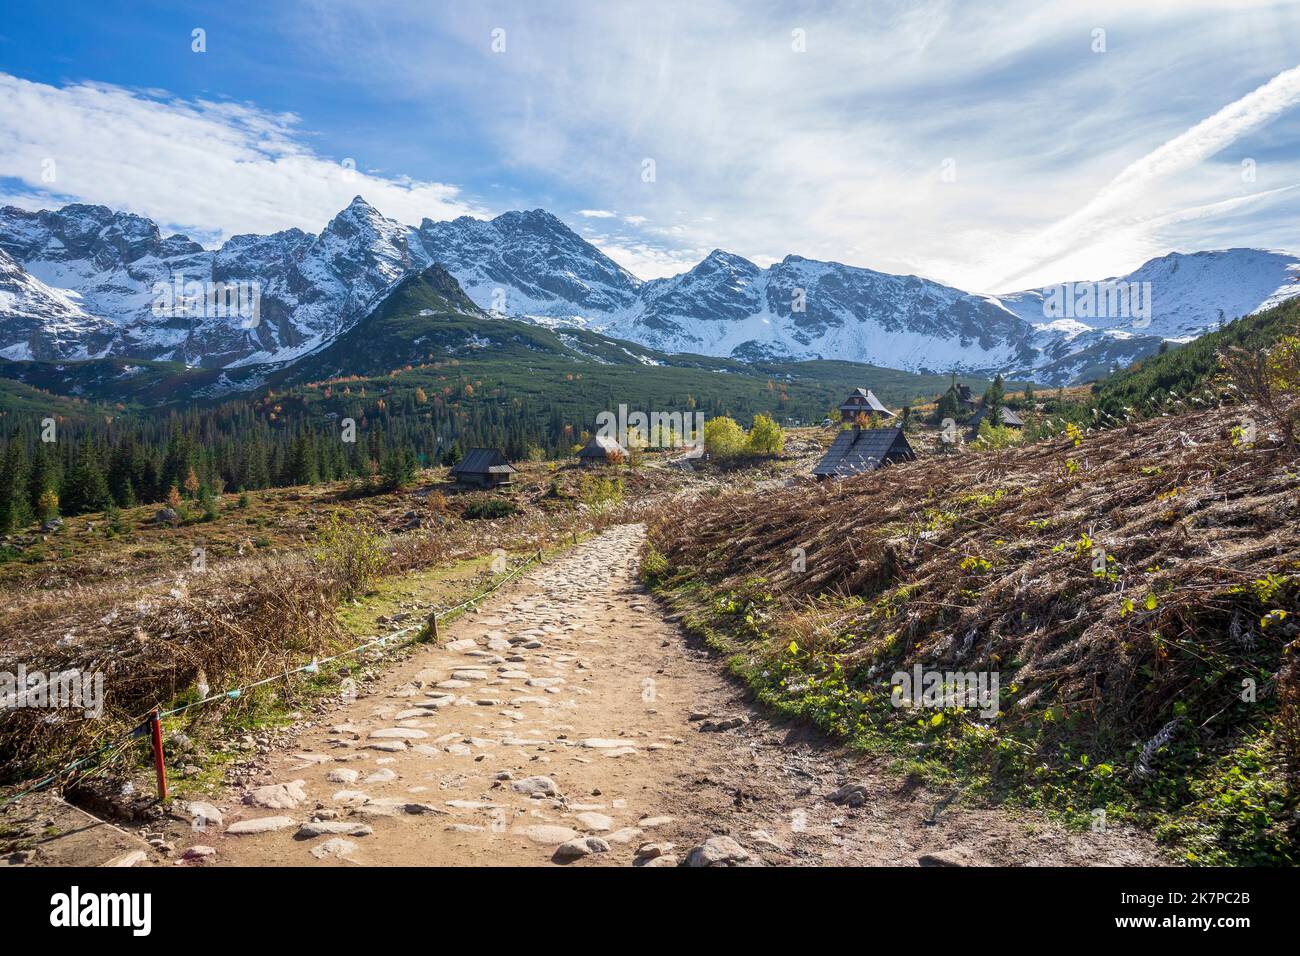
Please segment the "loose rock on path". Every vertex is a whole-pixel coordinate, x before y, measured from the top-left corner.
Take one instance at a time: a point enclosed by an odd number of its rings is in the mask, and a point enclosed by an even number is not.
[[[725,676],[718,661],[683,636],[639,586],[635,573],[644,527],[632,524],[610,530],[525,575],[443,630],[444,645],[417,649],[318,727],[307,728],[288,751],[273,755],[274,778],[253,790],[231,790],[192,835],[206,865],[673,865],[912,864],[942,851],[972,863],[1155,864],[1163,862],[1143,835],[1113,830],[1103,834],[1067,832],[1038,818],[952,805],[937,813],[938,799],[807,731],[774,723],[749,703],[743,689]]]

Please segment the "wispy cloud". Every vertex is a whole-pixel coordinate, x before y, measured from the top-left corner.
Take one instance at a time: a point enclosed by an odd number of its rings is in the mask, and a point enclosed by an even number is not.
[[[1118,273],[1167,250],[1171,237],[1125,221],[1085,251],[1066,242],[1046,255],[1021,256],[1043,232],[1086,205],[1121,170],[1300,59],[1300,18],[1291,0],[1220,3],[1209,0],[1158,0],[1140,5],[1114,0],[1045,4],[1032,0],[961,4],[938,0],[806,4],[664,1],[650,17],[618,4],[573,3],[544,9],[488,0],[428,24],[419,4],[389,6],[385,64],[368,82],[413,96],[456,94],[483,103],[484,136],[513,164],[582,191],[596,209],[636,208],[641,241],[669,262],[683,249],[723,247],[765,262],[792,252],[943,279],[970,288],[988,289],[1013,271],[1032,281]],[[1183,157],[1185,175],[1143,179],[1127,217],[1155,218],[1171,209],[1210,205],[1241,191],[1232,169],[1209,169],[1210,151],[1198,149]],[[1300,181],[1300,149],[1275,148],[1256,187]],[[1244,117],[1230,141],[1247,147],[1258,124]],[[1300,122],[1279,129],[1277,146],[1300,144]],[[1251,244],[1249,222],[1237,220],[1230,234],[1238,244]],[[489,39],[494,28],[506,31],[507,47],[493,54]],[[1298,205],[1295,195],[1277,192],[1267,202]]]
[[[1130,219],[1132,207],[1155,182],[1193,168],[1300,103],[1300,66],[1283,72],[1127,166],[1081,208],[1031,239],[1030,251],[996,285],[1006,288],[1062,259],[1076,249],[1088,246]],[[1198,206],[1194,214],[1152,216],[1144,222],[1127,222],[1130,228],[1141,225],[1150,228],[1212,216],[1290,192],[1289,188],[1278,188],[1257,195]]]
[[[455,186],[359,169],[347,156],[331,160],[312,151],[294,114],[268,112],[250,104],[180,99],[158,92],[143,92],[87,82],[60,88],[0,74],[0,175],[23,184],[0,199],[29,207],[54,205],[73,200],[102,204],[152,217],[164,226],[220,239],[239,232],[266,232],[295,226],[314,232],[359,193],[388,215],[407,222],[483,213],[479,205],[464,198]]]
[[[769,0],[662,0],[652,9],[600,0],[545,4],[500,0],[440,5],[437,17],[417,0],[289,0],[258,26],[279,54],[259,64],[269,97],[249,103],[79,83],[51,86],[0,76],[0,182],[17,183],[7,194],[23,204],[73,198],[133,209],[176,227],[228,232],[319,226],[358,193],[403,222],[544,206],[569,219],[613,258],[645,279],[680,271],[717,246],[766,264],[793,253],[934,278],[974,290],[1119,274],[1153,255],[1230,245],[1295,246],[1300,184],[1300,114],[1289,75],[1300,61],[1300,3],[1295,0],[1067,0],[1046,5],[1039,0],[828,0],[799,4]],[[41,181],[44,159],[56,161],[57,181]],[[293,96],[271,96],[280,77],[292,82]],[[219,72],[186,89],[221,88]],[[266,102],[291,102],[295,115],[264,109]],[[363,151],[367,162],[350,171],[341,162]]]

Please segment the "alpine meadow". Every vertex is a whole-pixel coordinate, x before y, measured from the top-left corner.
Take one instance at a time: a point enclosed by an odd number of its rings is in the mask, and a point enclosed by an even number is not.
[[[877,908],[935,930],[972,928],[935,902],[951,894],[1047,939],[1166,927],[1225,935],[1283,923],[1300,851],[1300,10],[1297,0],[706,2],[318,2],[119,5],[63,0],[12,12],[0,24],[0,868],[14,925],[186,941],[197,896],[238,915],[204,930],[214,940],[271,939],[333,938],[333,920],[299,919],[340,896],[424,906],[406,868],[784,868],[805,896],[818,872],[850,867]]]

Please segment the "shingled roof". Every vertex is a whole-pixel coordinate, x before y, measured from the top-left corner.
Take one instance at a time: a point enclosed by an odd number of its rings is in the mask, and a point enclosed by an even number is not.
[[[888,461],[909,460],[915,457],[901,427],[876,429],[846,429],[840,432],[833,444],[811,473],[819,477],[846,477],[851,475],[875,470]]]
[[[626,449],[614,437],[596,434],[588,442],[579,452],[579,458],[593,457],[605,459],[612,453],[627,455]]]
[[[999,415],[1002,426],[1024,428],[1024,422],[1017,413],[1005,406],[999,407]],[[977,427],[984,418],[986,411],[986,407],[981,407],[972,418],[970,423],[973,427]]]
[[[499,449],[491,448],[472,448],[464,456],[450,471],[450,475],[467,474],[513,474],[518,472],[508,461]]]
[[[855,388],[838,410],[842,411],[852,411],[869,409],[873,412],[895,417],[877,398],[870,389],[860,388]]]

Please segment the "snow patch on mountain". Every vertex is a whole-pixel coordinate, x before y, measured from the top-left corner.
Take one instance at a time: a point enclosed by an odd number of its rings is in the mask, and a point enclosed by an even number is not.
[[[509,212],[490,220],[423,221],[417,228],[388,219],[358,196],[315,236],[294,228],[269,235],[238,235],[211,251],[182,235],[163,237],[150,219],[101,207],[75,203],[54,212],[0,208],[0,212],[0,356],[31,358],[119,355],[230,369],[292,362],[326,346],[376,308],[400,281],[436,263],[446,268],[476,305],[494,314],[557,328],[583,328],[656,349],[744,359],[841,359],[916,371],[1001,372],[1054,384],[1130,362],[1157,349],[1162,339],[1187,339],[1300,293],[1300,258],[1248,248],[1164,256],[1104,282],[1150,284],[1150,321],[1091,312],[1051,314],[1052,287],[999,295],[973,294],[926,279],[791,256],[764,269],[736,254],[716,249],[686,274],[642,282],[545,210]],[[253,285],[259,294],[256,319],[192,309],[158,310],[158,289],[189,286]]]
[[[1271,308],[1300,294],[1300,258],[1285,253],[1246,248],[1190,253],[1173,253],[1150,260],[1130,274],[1097,280],[1084,280],[1003,295],[998,299],[1009,309],[1040,331],[1075,328],[1108,332],[1119,337],[1141,335],[1185,342],[1235,319]],[[1093,309],[1093,314],[1064,317],[1054,316],[1064,298],[1103,300],[1097,291],[1107,286],[1123,287],[1145,286],[1150,296],[1149,316],[1107,314],[1102,308]]]
[[[90,350],[111,333],[112,324],[85,311],[74,293],[48,286],[29,273],[5,251],[0,250],[0,357],[15,360],[42,360],[84,358],[90,357]]]

